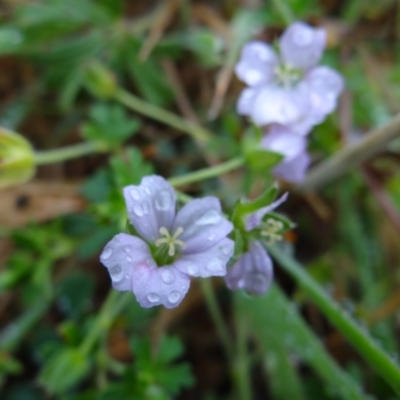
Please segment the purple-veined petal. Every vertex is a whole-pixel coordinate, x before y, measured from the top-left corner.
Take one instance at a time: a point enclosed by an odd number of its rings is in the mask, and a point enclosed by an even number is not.
[[[211,247],[204,251],[197,253],[182,254],[179,259],[174,262],[174,266],[179,270],[184,273],[191,276],[206,278],[212,276],[224,276],[226,273],[226,265],[230,258],[232,257],[234,249],[234,242],[228,238],[224,238]]]
[[[120,233],[113,238],[105,247],[100,256],[100,260],[104,266],[108,269],[112,282],[112,286],[119,291],[125,291],[132,290],[133,271],[136,266],[145,263],[150,271],[158,267],[152,258],[150,251],[146,243],[142,240],[136,237],[124,233]]]
[[[274,202],[267,206],[262,208],[251,214],[247,217],[247,220],[245,226],[245,230],[249,231],[260,225],[264,216],[269,213],[271,212],[287,200],[288,194],[287,192]]]
[[[283,61],[286,64],[299,69],[306,70],[317,65],[322,55],[326,41],[326,33],[324,29],[314,28],[311,26],[302,22],[295,22],[285,30],[280,39],[280,50]]]
[[[338,98],[344,87],[344,81],[341,75],[331,68],[324,66],[318,66],[307,73],[303,81],[308,85],[310,92],[312,110],[313,114],[325,116],[333,111],[336,107]]]
[[[268,290],[273,278],[273,266],[272,261],[268,254],[259,241],[255,241],[250,244],[250,248],[248,252],[241,255],[239,259],[232,267],[228,269],[225,279],[228,288],[232,290],[242,289],[246,291],[259,295],[263,294]]]
[[[305,85],[299,84],[292,88],[286,88],[275,85],[266,85],[259,88],[250,102],[252,106],[249,114],[255,124],[260,126],[275,123],[284,125],[293,123],[300,119],[306,113],[309,106],[309,102],[310,98]]]
[[[270,150],[282,154],[284,157],[284,161],[289,160],[297,156],[301,153],[304,152],[307,146],[307,141],[305,137],[292,132],[285,126],[277,125],[272,125],[269,131],[262,139],[260,146],[261,147],[267,150]]]
[[[179,238],[187,245],[181,254],[188,254],[201,252],[211,247],[223,238],[227,236],[233,229],[233,225],[223,216],[219,199],[211,196],[200,199],[196,199],[189,202],[177,213],[173,226],[173,233],[180,227],[184,229]]]
[[[132,277],[132,290],[141,306],[147,308],[162,304],[167,308],[173,308],[179,305],[189,289],[190,284],[190,280],[188,276],[182,273],[172,266],[166,266],[154,269],[149,268],[147,263],[137,265],[133,270]]]
[[[162,176],[152,175],[143,178],[139,186],[132,185],[128,186],[123,189],[126,204],[130,221],[140,235],[149,242],[153,242],[160,237],[159,228],[164,227],[169,231],[175,215],[176,199],[176,194],[173,188]]]
[[[238,114],[243,115],[250,116],[254,105],[254,100],[257,93],[257,90],[253,88],[245,88],[241,93],[238,100],[237,105],[237,112]]]
[[[310,157],[306,150],[294,158],[290,160],[282,162],[275,167],[272,172],[275,176],[288,182],[298,183],[303,181],[310,163]]]
[[[274,71],[278,64],[278,59],[276,54],[272,47],[262,42],[254,41],[245,45],[242,50],[240,59],[235,68],[235,71],[239,79],[246,83],[248,86],[253,86],[265,83],[271,80],[274,75]]]

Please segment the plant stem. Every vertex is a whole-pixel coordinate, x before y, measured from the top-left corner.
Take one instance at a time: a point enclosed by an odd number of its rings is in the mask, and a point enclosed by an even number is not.
[[[268,250],[271,254],[280,264],[297,282],[315,303],[329,320],[349,341],[367,361],[374,370],[398,393],[400,393],[400,369],[394,362],[374,341],[363,328],[359,327],[350,316],[345,313],[333,299],[329,297],[321,287],[306,271],[299,263],[285,254],[277,247],[268,247]]]
[[[104,151],[104,149],[100,149],[99,146],[91,142],[83,142],[77,144],[64,147],[52,150],[42,151],[35,152],[34,156],[34,160],[36,165],[41,165],[46,164],[55,163],[67,160],[80,157],[85,155],[90,154],[96,153]]]
[[[276,10],[280,13],[282,18],[287,25],[291,24],[295,21],[295,17],[293,12],[289,5],[287,4],[287,0],[272,0],[273,5]]]
[[[80,349],[83,353],[88,354],[98,339],[110,326],[116,317],[121,311],[132,299],[131,293],[126,293],[120,294],[117,290],[110,289],[108,294],[88,333],[85,338],[80,347]]]
[[[204,143],[210,140],[212,136],[211,132],[208,131],[201,127],[183,119],[180,117],[172,113],[147,102],[139,98],[120,88],[114,93],[114,98],[122,104],[131,109],[141,114],[154,119],[188,134],[198,141]]]
[[[233,347],[231,339],[227,329],[225,325],[223,317],[220,309],[213,289],[212,282],[210,279],[199,279],[201,287],[206,303],[208,309],[215,326],[218,334],[222,343],[224,349],[228,360],[230,363],[234,358]]]
[[[238,392],[238,398],[251,400],[252,396],[251,385],[249,373],[250,371],[249,358],[247,344],[247,335],[248,331],[247,327],[248,321],[241,312],[241,308],[237,305],[240,301],[239,296],[242,295],[238,290],[233,293],[234,303],[234,316],[236,335],[236,357],[233,371]]]
[[[240,166],[244,165],[245,161],[243,157],[237,157],[226,162],[215,166],[206,168],[190,173],[180,176],[169,179],[170,184],[175,187],[184,185],[190,183],[196,182],[221,175],[225,173],[240,167]]]
[[[400,112],[388,123],[381,127],[372,130],[366,134],[357,142],[344,148],[332,156],[324,162],[311,169],[304,182],[296,187],[300,191],[314,190],[321,187],[345,173],[353,167],[377,154],[383,149],[394,139],[400,136]]]

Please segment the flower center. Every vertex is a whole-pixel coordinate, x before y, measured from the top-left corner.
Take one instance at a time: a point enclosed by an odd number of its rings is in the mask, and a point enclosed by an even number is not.
[[[158,239],[155,243],[156,247],[163,246],[161,245],[166,245],[168,248],[168,255],[172,258],[175,254],[176,249],[174,248],[179,245],[182,249],[186,249],[186,244],[181,240],[177,239],[183,232],[184,231],[182,227],[178,227],[175,232],[172,236],[169,232],[165,227],[161,227],[159,231],[159,232],[163,237]]]
[[[261,232],[260,232],[262,236],[266,237],[267,241],[268,244],[272,244],[277,241],[282,240],[283,236],[277,232],[280,232],[284,227],[284,226],[282,222],[271,218],[269,218],[266,222],[261,225]]]
[[[280,64],[282,65],[277,66],[274,72],[276,82],[281,86],[285,88],[290,88],[296,85],[301,79],[303,74],[301,70],[297,69],[285,64]]]

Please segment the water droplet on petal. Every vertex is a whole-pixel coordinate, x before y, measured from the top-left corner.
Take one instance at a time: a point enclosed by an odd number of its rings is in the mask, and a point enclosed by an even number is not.
[[[220,222],[222,218],[221,214],[218,210],[212,209],[213,210],[209,210],[202,215],[196,222],[197,225],[202,225],[200,226],[207,225],[214,225]]]
[[[140,217],[143,216],[143,211],[142,207],[138,204],[136,204],[133,208],[133,212],[138,216]]]
[[[113,282],[118,282],[123,278],[124,272],[121,267],[120,265],[116,265],[109,269],[110,276]]]
[[[132,250],[128,247],[125,247],[124,250],[127,254],[128,253]]]
[[[145,192],[149,195],[151,195],[152,191],[151,191],[150,187],[146,186],[144,188]]]
[[[181,296],[179,292],[175,291],[174,291],[169,294],[168,298],[171,303],[176,303],[179,299],[180,301]]]
[[[216,234],[214,233],[210,235],[209,234],[208,239],[209,241],[213,241],[216,237]]]
[[[207,269],[212,272],[219,272],[223,270],[223,266],[221,262],[218,260],[217,259],[210,261],[207,265]]]
[[[174,274],[169,270],[167,269],[165,269],[160,272],[162,280],[167,284],[170,284],[174,282],[175,278]]]
[[[232,246],[225,245],[227,246],[223,246],[222,249],[222,253],[227,256],[231,254],[232,250]]]
[[[101,255],[101,258],[104,260],[108,259],[112,254],[113,252],[111,248],[106,248],[108,249],[105,249]]]
[[[147,295],[147,299],[152,303],[158,302],[160,299],[160,297],[155,293],[150,293]]]
[[[187,269],[189,274],[192,275],[197,275],[198,273],[198,269],[194,264],[190,264]]]
[[[143,210],[143,212],[146,216],[149,212],[149,204],[147,202],[143,202],[142,206]]]
[[[131,197],[135,200],[140,200],[140,193],[135,189],[131,189],[130,193]]]
[[[131,257],[127,256],[126,258],[128,262],[132,262],[133,260]]]
[[[169,191],[165,190],[162,190],[157,196],[155,200],[155,205],[158,210],[167,210],[171,207],[173,199]]]

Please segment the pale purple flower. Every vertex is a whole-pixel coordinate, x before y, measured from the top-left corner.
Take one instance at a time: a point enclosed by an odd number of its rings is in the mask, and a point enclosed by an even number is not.
[[[260,147],[283,155],[284,157],[280,163],[272,169],[272,173],[277,177],[289,182],[300,182],[304,180],[307,169],[310,163],[310,157],[307,151],[307,141],[305,137],[301,136],[284,126],[272,125],[268,133],[264,135],[260,145]]]
[[[232,290],[242,289],[253,294],[262,295],[268,290],[273,278],[273,266],[272,261],[268,254],[260,242],[254,241],[250,243],[249,251],[242,254],[238,260],[228,271],[225,277],[225,281],[228,288]]]
[[[295,22],[284,32],[279,41],[280,55],[278,56],[270,45],[257,41],[249,42],[242,50],[241,57],[235,68],[237,76],[248,85],[243,91],[238,101],[237,108],[238,113],[249,116],[256,124],[261,126],[271,124],[289,125],[292,131],[305,136],[314,125],[322,122],[326,116],[335,109],[338,96],[343,89],[344,84],[341,75],[331,68],[324,66],[317,66],[325,47],[326,35],[324,29],[314,28],[302,22]]]
[[[192,200],[176,212],[176,193],[170,184],[160,176],[153,175],[143,178],[139,186],[130,185],[124,188],[124,196],[130,221],[137,232],[137,236],[123,233],[118,234],[107,244],[100,257],[101,261],[109,271],[113,287],[121,291],[133,291],[139,303],[146,308],[161,304],[168,308],[177,307],[189,289],[190,277],[224,276],[226,272],[226,264],[232,256],[234,244],[227,236],[233,229],[232,224],[222,215],[220,201],[214,197]],[[169,263],[158,265],[155,259],[160,250],[165,251],[160,259],[167,259]]]

